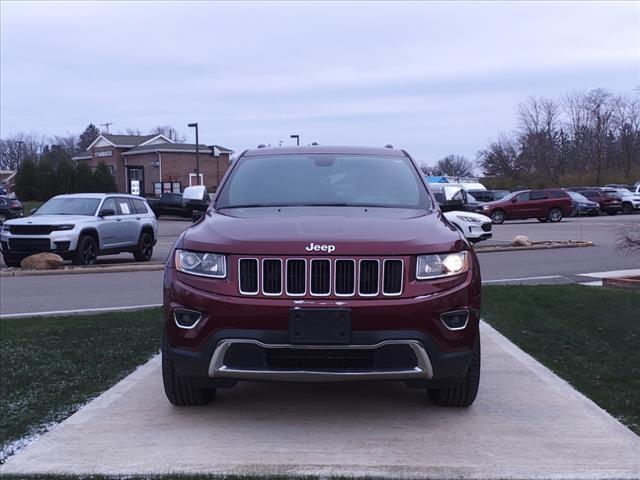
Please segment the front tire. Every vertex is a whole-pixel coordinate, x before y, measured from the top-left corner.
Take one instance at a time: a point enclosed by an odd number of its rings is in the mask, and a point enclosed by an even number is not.
[[[432,403],[439,406],[448,407],[468,407],[475,401],[479,387],[481,358],[480,339],[478,336],[473,352],[472,359],[466,374],[462,382],[457,386],[448,388],[432,389],[427,389],[427,394]]]
[[[561,221],[563,217],[563,214],[561,209],[557,208],[551,208],[548,213],[547,219],[548,217],[549,222],[556,223]]]
[[[96,263],[98,250],[97,243],[93,237],[89,236],[81,236],[78,241],[76,250],[72,259],[72,263],[75,265],[93,265]]]
[[[137,250],[133,254],[135,260],[139,262],[144,262],[148,261],[152,258],[153,252],[153,239],[151,235],[147,232],[143,232],[139,239],[138,246]]]
[[[501,224],[505,221],[506,217],[505,211],[498,209],[491,213],[491,217],[492,223],[497,224]]]
[[[7,267],[14,268],[20,268],[20,266],[22,258],[7,256],[9,255],[3,255],[3,260]]]
[[[165,335],[163,338],[162,351],[162,371],[163,383],[166,396],[170,403],[176,406],[202,406],[208,404],[215,397],[216,389],[210,389],[199,387],[193,387],[184,384],[176,371],[168,342]]]
[[[624,203],[623,205],[622,212],[623,214],[628,215],[632,214],[634,209],[631,203]]]

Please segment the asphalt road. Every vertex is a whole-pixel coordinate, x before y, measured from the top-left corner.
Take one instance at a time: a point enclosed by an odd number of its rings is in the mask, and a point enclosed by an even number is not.
[[[595,242],[595,247],[515,252],[485,253],[479,254],[483,281],[494,283],[524,283],[571,282],[576,280],[574,276],[586,273],[640,268],[640,256],[630,256],[616,247],[619,236],[627,229],[640,223],[640,215],[620,216],[615,217],[571,218],[556,224],[540,223],[536,220],[530,221],[509,222],[494,227],[494,237],[491,241],[497,243],[509,243],[515,235],[528,235],[533,241],[552,240],[589,240]],[[8,314],[160,304],[161,300],[162,271],[149,272],[23,277],[0,278],[0,315]],[[191,224],[189,222],[161,220],[159,224],[159,240],[153,260],[164,261],[176,235]],[[130,254],[113,257],[103,257],[110,263],[130,262]],[[534,280],[519,280],[530,277]]]
[[[220,390],[212,404],[201,408],[172,408],[163,394],[158,356],[9,459],[2,467],[3,474],[105,474],[110,475],[200,473],[227,475],[332,476],[383,478],[452,478],[495,479],[507,478],[636,479],[640,477],[640,438],[487,325],[481,325],[483,358],[480,388],[476,402],[468,409],[438,408],[426,401],[424,391],[407,389],[402,383],[298,384],[241,383],[231,390]]]

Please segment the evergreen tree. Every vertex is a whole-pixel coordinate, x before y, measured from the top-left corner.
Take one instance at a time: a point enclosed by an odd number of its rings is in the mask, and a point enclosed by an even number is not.
[[[80,135],[79,138],[78,148],[82,151],[86,150],[100,134],[100,131],[94,124],[90,123]]]
[[[56,195],[56,169],[52,159],[42,158],[38,163],[36,168],[35,197],[36,200],[45,201]]]
[[[94,179],[96,191],[102,193],[109,193],[116,192],[117,190],[115,179],[107,166],[104,162],[100,162],[96,168],[94,172]]]
[[[55,190],[56,194],[60,194],[75,193],[76,191],[75,182],[76,178],[76,167],[73,162],[74,161],[64,159],[58,162],[55,174]]]
[[[36,188],[37,168],[35,162],[30,157],[22,161],[17,171],[15,179],[15,188],[18,198],[24,201],[36,200]]]
[[[86,161],[80,161],[78,163],[75,172],[75,188],[76,192],[83,193],[87,193],[95,191],[94,177],[91,168]]]

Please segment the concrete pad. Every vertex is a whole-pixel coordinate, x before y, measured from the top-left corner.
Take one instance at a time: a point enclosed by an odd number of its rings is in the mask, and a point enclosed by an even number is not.
[[[180,472],[231,474],[305,474],[419,478],[640,478],[640,438],[485,324],[482,328],[483,363],[480,395],[471,409],[441,409],[428,403],[423,392],[395,384],[380,383],[325,385],[252,383],[220,391],[217,400],[205,408],[174,408],[164,399],[158,356],[94,401],[12,457],[2,466],[2,473],[142,474]]]

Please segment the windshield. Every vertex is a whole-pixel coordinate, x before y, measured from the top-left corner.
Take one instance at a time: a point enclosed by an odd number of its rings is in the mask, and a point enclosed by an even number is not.
[[[216,208],[275,206],[358,206],[427,209],[433,208],[427,191],[411,161],[403,157],[339,154],[300,154],[296,155],[271,155],[259,157],[241,157],[221,191],[216,204]]]
[[[523,191],[515,191],[517,192],[512,192],[507,194],[503,196],[500,200],[504,200],[507,201],[512,199],[516,197],[515,196],[521,193]]]
[[[616,190],[620,196],[626,196],[633,195],[633,193],[629,190],[625,188],[620,188],[616,189]]]
[[[73,198],[64,197],[60,198],[55,198],[51,199],[38,208],[34,215],[87,215],[91,216],[95,215],[97,209],[100,202],[100,198]]]
[[[587,203],[591,203],[591,201],[584,196],[579,193],[571,191],[567,191],[567,192],[572,199],[579,202]]]
[[[496,200],[498,200],[502,199],[510,193],[508,190],[495,190],[494,192],[493,190],[493,195]]]

